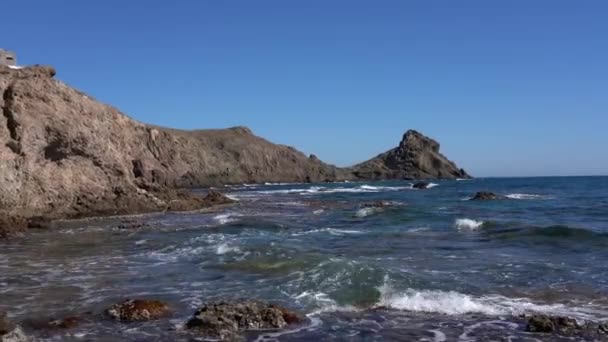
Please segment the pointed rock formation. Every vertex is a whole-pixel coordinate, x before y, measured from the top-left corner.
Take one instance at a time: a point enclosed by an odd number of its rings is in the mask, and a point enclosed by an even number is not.
[[[352,167],[353,174],[356,178],[380,180],[385,179],[438,179],[471,178],[465,171],[458,167],[439,152],[440,146],[438,142],[414,130],[408,130],[404,135],[398,147],[381,154],[370,160],[356,165]]]

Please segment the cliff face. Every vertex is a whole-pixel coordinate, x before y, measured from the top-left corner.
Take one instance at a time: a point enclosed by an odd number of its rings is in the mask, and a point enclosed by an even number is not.
[[[356,165],[352,167],[352,172],[355,178],[380,180],[383,179],[422,179],[445,178],[471,178],[465,171],[457,167],[453,162],[449,160],[439,152],[440,144],[434,140],[425,136],[417,131],[409,130],[404,135],[398,147],[381,154],[372,159]]]
[[[439,144],[413,131],[407,133],[399,147],[352,168],[337,168],[322,162],[313,156],[309,157],[291,147],[271,143],[243,127],[215,130],[184,131],[151,126],[133,120],[112,107],[101,103],[55,79],[53,68],[37,66],[17,69],[0,66],[0,204],[0,216],[26,216],[70,217],[153,211],[175,208],[188,209],[193,207],[188,194],[176,192],[175,188],[242,183],[281,182],[316,182],[355,179],[422,178],[451,178],[468,176],[438,152]]]
[[[166,208],[178,197],[165,190],[171,188],[249,182],[295,182],[332,180],[338,177],[338,169],[286,146],[276,145],[254,135],[246,127],[220,130],[182,131],[149,126],[131,119],[114,108],[103,104],[53,78],[55,71],[49,67],[32,67],[16,70],[0,65],[0,189],[0,212],[11,215],[67,217],[97,214],[152,211]]]

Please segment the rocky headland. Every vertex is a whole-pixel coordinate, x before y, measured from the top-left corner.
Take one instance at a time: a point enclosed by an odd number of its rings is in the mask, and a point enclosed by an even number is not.
[[[54,68],[46,66],[33,66],[15,69],[0,65],[0,183],[3,190],[0,194],[0,237],[18,234],[28,227],[40,226],[45,220],[140,213],[173,210],[192,210],[230,201],[214,193],[205,199],[182,189],[230,184],[272,182],[312,182],[356,180],[441,178],[466,178],[468,174],[439,153],[439,143],[415,131],[407,131],[398,147],[351,168],[339,168],[321,161],[313,155],[308,156],[291,147],[272,143],[255,135],[246,127],[186,131],[152,126],[134,120],[113,107],[102,103],[56,79]]]

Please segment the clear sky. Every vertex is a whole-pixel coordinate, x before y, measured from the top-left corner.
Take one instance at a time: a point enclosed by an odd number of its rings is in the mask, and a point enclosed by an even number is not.
[[[396,145],[405,131],[411,127],[439,140],[446,155],[475,176],[506,176],[608,174],[608,0],[415,1],[297,0],[188,1],[126,0],[85,1],[81,0],[18,0],[3,8],[0,17],[0,47],[17,51],[20,64],[51,64],[57,68],[59,78],[139,120],[155,124],[188,129],[245,125],[272,141],[290,145],[334,164],[346,165],[367,159]]]

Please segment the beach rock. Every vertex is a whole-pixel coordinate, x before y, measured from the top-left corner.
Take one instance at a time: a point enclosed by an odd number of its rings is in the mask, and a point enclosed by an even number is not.
[[[498,195],[494,193],[485,191],[480,191],[482,192],[478,192],[469,200],[496,200],[503,199],[506,197]]]
[[[25,335],[21,328],[10,321],[7,316],[5,312],[0,312],[0,342],[27,342],[32,340],[29,337]]]
[[[398,147],[381,154],[365,162],[356,165],[352,167],[352,171],[355,178],[366,179],[440,179],[471,178],[465,171],[458,167],[439,152],[440,146],[438,142],[414,130],[408,130],[404,135]]]
[[[412,185],[413,188],[418,189],[427,189],[429,187],[430,183],[426,182],[417,182]]]
[[[579,324],[576,320],[568,317],[558,316],[550,316],[542,314],[536,314],[529,317],[526,330],[530,332],[549,333],[556,332],[561,334],[570,335],[574,334],[580,331],[584,326]]]
[[[241,301],[222,301],[205,304],[198,309],[190,320],[186,324],[187,328],[193,330],[207,338],[218,338],[224,340],[230,340],[237,339],[243,331],[248,330],[280,329],[286,327],[287,325],[301,322],[304,319],[299,315],[284,308],[274,305],[262,302],[250,300],[243,300]]]
[[[170,313],[170,309],[168,305],[160,301],[156,300],[135,299],[135,300],[128,299],[124,301],[113,305],[108,309],[106,310],[106,314],[113,319],[123,321],[145,321],[158,319],[168,315]]]

